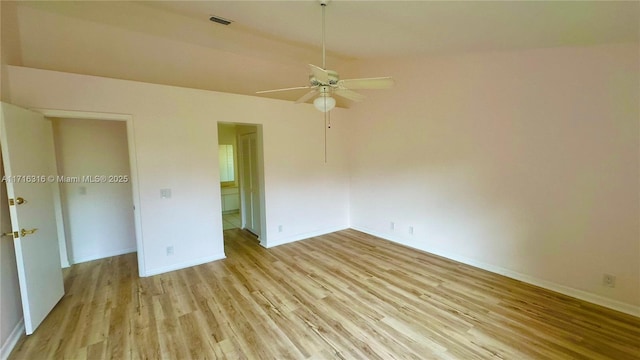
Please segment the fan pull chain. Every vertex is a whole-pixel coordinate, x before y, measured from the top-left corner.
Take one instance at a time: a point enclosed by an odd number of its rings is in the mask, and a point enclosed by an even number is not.
[[[324,159],[325,165],[327,162],[327,121],[329,112],[324,112],[324,118],[325,122],[324,131]]]

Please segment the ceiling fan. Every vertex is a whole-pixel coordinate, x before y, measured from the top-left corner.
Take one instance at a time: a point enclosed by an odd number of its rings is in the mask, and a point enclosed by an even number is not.
[[[315,97],[314,106],[320,111],[326,113],[335,107],[336,101],[331,95],[339,96],[354,101],[361,101],[365,99],[365,96],[354,91],[360,89],[386,89],[394,86],[394,80],[390,77],[363,78],[357,79],[350,79],[340,80],[338,72],[326,69],[325,38],[325,9],[329,0],[320,0],[320,4],[322,8],[322,67],[310,64],[309,65],[311,72],[309,76],[309,86],[304,86],[272,90],[258,91],[257,94],[306,89],[311,90],[294,102],[297,103],[304,103]]]

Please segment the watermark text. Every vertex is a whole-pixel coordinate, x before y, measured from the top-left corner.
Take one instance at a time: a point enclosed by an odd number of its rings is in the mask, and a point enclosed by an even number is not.
[[[106,183],[128,183],[130,179],[129,175],[88,175],[76,176],[54,175],[12,175],[10,176],[3,176],[1,180],[4,183],[76,183],[89,184],[93,183],[97,184]]]

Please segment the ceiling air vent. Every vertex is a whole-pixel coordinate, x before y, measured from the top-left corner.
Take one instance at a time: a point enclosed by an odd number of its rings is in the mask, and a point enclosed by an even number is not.
[[[209,19],[210,21],[224,25],[228,25],[233,21],[219,17],[215,16],[211,16]]]

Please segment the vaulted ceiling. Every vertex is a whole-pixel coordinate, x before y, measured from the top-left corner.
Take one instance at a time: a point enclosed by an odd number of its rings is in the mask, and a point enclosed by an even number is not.
[[[319,1],[160,1],[139,2],[103,1],[6,1],[2,0],[2,49],[9,64],[92,75],[252,95],[258,90],[307,85],[308,63],[321,64],[321,9]],[[640,41],[640,2],[532,1],[441,1],[359,1],[331,0],[326,10],[327,67],[338,70],[345,79],[356,69],[359,62],[388,58],[401,58],[562,46],[581,46],[606,43]],[[269,97],[292,100],[300,96],[300,92],[265,94]],[[227,27],[208,20],[211,15],[233,20]],[[370,74],[376,76],[394,74]]]

